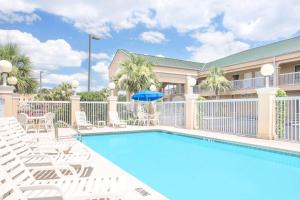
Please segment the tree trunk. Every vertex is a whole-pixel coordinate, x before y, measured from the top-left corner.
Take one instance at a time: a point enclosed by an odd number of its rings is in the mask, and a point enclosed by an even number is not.
[[[220,99],[219,98],[219,92],[217,88],[215,91],[216,98],[215,96],[216,100]]]

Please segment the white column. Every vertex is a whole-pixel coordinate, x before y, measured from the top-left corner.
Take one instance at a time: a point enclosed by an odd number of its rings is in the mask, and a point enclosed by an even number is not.
[[[117,112],[117,96],[109,96],[108,99],[108,116],[110,112]],[[112,123],[111,122],[109,118],[109,115],[108,117],[108,124]]]
[[[196,96],[194,95],[185,95],[186,102],[185,109],[185,123],[186,129],[194,129],[195,117],[195,108]]]
[[[10,86],[0,86],[0,96],[4,101],[4,116],[6,117],[10,117],[14,115],[13,108],[13,93],[14,87]]]
[[[257,89],[258,99],[258,127],[257,138],[266,139],[274,139],[276,133],[275,132],[275,118],[276,114],[275,109],[275,96],[278,89],[279,88],[275,88],[271,87],[272,88],[263,88]]]
[[[75,115],[76,117],[75,113],[80,111],[80,96],[74,95],[70,97],[71,107],[71,125],[75,127],[76,125],[76,119]]]

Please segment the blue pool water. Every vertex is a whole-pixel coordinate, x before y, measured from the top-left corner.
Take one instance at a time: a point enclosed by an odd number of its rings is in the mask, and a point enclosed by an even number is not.
[[[92,136],[87,136],[83,138],[83,142],[93,149],[170,199],[179,200],[195,200],[199,199],[208,200],[300,200],[300,157],[256,149],[235,145],[199,139],[161,132],[144,132],[138,133]]]

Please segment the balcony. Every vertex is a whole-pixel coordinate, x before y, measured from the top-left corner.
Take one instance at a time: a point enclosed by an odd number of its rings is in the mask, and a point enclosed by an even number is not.
[[[232,91],[236,90],[247,89],[253,89],[266,87],[266,78],[264,77],[255,77],[257,78],[252,78],[240,80],[237,80],[231,81],[231,85],[232,85],[231,89]],[[273,76],[270,76],[269,79],[269,85],[272,86],[273,86]]]
[[[170,88],[166,89],[163,91],[164,95],[165,96],[176,95],[180,95],[184,94],[184,87],[182,86],[177,86]]]
[[[255,77],[257,78],[252,78],[240,80],[236,80],[230,81],[231,83],[231,87],[229,91],[234,91],[249,90],[253,89],[266,87],[266,78],[264,77]],[[198,86],[196,86],[193,88],[194,94],[201,94],[209,92],[209,90],[207,89],[202,89]],[[273,86],[273,76],[270,76],[269,79],[269,85],[272,86]],[[299,83],[300,81],[300,73],[299,75]]]
[[[300,72],[292,72],[294,73],[290,73],[280,74],[279,77],[279,84],[282,85],[295,85],[300,84]]]

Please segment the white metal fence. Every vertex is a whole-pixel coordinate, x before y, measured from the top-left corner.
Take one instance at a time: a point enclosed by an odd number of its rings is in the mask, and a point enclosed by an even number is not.
[[[300,97],[279,97],[275,99],[276,113],[276,120],[275,124],[276,132],[277,139],[282,140],[295,141],[299,142],[300,140],[300,114],[299,110],[300,106]]]
[[[134,109],[134,103],[132,102],[117,102],[117,109],[118,115],[120,120],[123,120],[127,122],[127,124],[133,124],[135,118]]]
[[[196,128],[201,130],[226,133],[237,135],[241,135],[253,137],[256,136],[257,130],[258,106],[258,99],[231,99],[229,100],[219,100],[197,101],[196,104]]]
[[[70,102],[68,101],[20,101],[20,103],[18,109],[18,113],[25,113],[29,116],[42,116],[46,113],[51,112],[55,114],[55,121],[63,121],[69,124],[71,124],[71,109]]]
[[[159,124],[162,125],[167,126],[171,126],[183,128],[185,127],[185,109],[186,103],[182,101],[175,101],[171,102],[158,102],[156,105],[156,109],[159,114]]]
[[[80,110],[85,112],[88,121],[93,124],[96,125],[98,121],[103,121],[107,122],[107,102],[102,102],[98,101],[96,102],[88,101],[81,101],[80,104]]]

